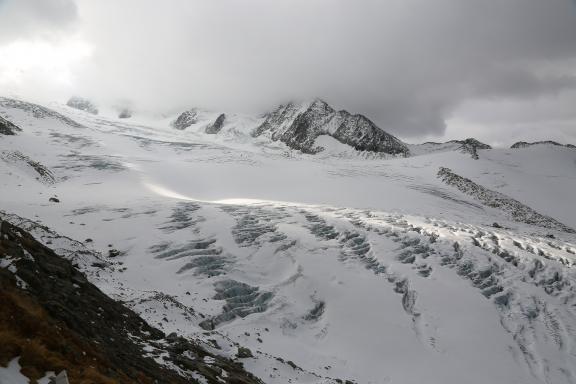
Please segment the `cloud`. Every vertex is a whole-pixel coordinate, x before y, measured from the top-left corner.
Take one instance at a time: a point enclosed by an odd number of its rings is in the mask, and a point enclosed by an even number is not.
[[[77,20],[77,7],[74,0],[0,0],[0,44],[13,41],[15,39],[46,38],[50,38],[71,26]]]
[[[528,99],[488,100],[471,100],[462,104],[460,115],[448,120],[447,124],[446,139],[460,138],[464,136],[474,136],[481,137],[488,143],[498,146],[508,146],[517,141],[530,141],[553,140],[563,143],[576,144],[576,110],[573,105],[576,98],[576,90],[571,90],[555,96]]]
[[[337,107],[368,115],[384,129],[405,138],[444,135],[447,120],[465,117],[471,110],[465,106],[475,101],[488,100],[493,103],[515,100],[529,109],[530,100],[551,98],[574,104],[576,49],[576,2],[569,0],[510,0],[488,1],[464,0],[217,0],[172,0],[168,3],[149,0],[77,0],[78,30],[85,42],[93,48],[91,61],[74,68],[76,92],[100,100],[129,100],[145,108],[167,109],[200,106],[223,110],[262,111],[288,99],[299,99],[320,96]],[[60,6],[43,22],[54,26],[66,24],[76,8],[64,1],[47,1]],[[28,4],[45,2],[27,0]]]

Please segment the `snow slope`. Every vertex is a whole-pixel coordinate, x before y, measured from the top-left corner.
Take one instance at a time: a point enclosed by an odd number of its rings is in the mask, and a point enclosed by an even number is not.
[[[327,135],[316,138],[327,150],[317,155],[306,155],[263,137],[254,139],[245,134],[254,122],[238,117],[239,130],[228,115],[220,135],[206,135],[202,129],[175,130],[170,124],[175,119],[112,119],[57,105],[55,114],[34,114],[34,108],[0,102],[0,115],[23,129],[14,136],[0,136],[0,215],[7,220],[28,224],[39,238],[74,260],[105,293],[125,302],[156,327],[204,341],[214,351],[230,357],[238,353],[234,343],[249,347],[253,356],[239,359],[266,383],[332,383],[339,379],[362,383],[576,383],[575,331],[576,235],[514,221],[512,216],[444,183],[436,174],[444,166],[484,187],[503,194],[572,228],[576,228],[575,177],[576,150],[557,147],[482,150],[478,161],[456,149],[406,158],[377,158],[350,151]],[[108,265],[81,258],[82,250],[100,252]],[[50,171],[54,181],[47,181],[37,169]]]

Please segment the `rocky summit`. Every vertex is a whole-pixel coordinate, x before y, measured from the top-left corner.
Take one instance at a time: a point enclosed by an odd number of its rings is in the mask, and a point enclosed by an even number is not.
[[[281,106],[266,116],[265,121],[253,131],[253,136],[269,135],[272,139],[280,141],[292,148],[311,154],[321,152],[324,148],[315,144],[316,139],[322,135],[327,135],[360,151],[380,152],[393,155],[408,156],[409,152],[407,146],[398,139],[382,130],[366,117],[358,114],[353,115],[345,111],[337,111],[319,98],[311,102],[302,104],[290,103]]]
[[[479,140],[472,138],[468,138],[464,140],[453,140],[449,143],[455,143],[460,145],[460,150],[465,153],[469,153],[473,159],[478,160],[479,158],[478,151],[479,149],[483,150],[492,148],[491,146],[481,142]]]

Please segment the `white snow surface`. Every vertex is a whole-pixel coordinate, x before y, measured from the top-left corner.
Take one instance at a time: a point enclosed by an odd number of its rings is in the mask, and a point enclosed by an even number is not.
[[[0,384],[27,384],[30,382],[29,378],[21,373],[21,367],[19,361],[20,357],[15,357],[10,361],[6,367],[0,366]],[[47,372],[44,377],[36,381],[39,384],[49,384],[51,378],[55,376],[54,372]]]
[[[29,384],[29,379],[20,372],[21,368],[19,362],[19,357],[12,359],[9,363],[7,367],[0,366],[0,383],[5,384]]]
[[[490,189],[501,192],[569,226],[576,229],[576,149],[546,147],[482,150],[478,161],[459,151],[421,152],[415,157],[383,159],[356,153],[324,136],[317,139],[329,149],[320,156],[300,154],[276,142],[248,136],[258,119],[231,116],[220,135],[206,135],[201,128],[178,131],[169,126],[174,117],[144,120],[103,118],[62,106],[51,106],[83,126],[78,128],[54,117],[35,117],[30,111],[0,106],[0,114],[24,129],[17,136],[0,136],[0,153],[19,152],[53,172],[54,183],[33,175],[28,166],[0,159],[0,217],[30,229],[36,237],[76,263],[103,292],[124,301],[154,326],[221,347],[210,351],[234,357],[237,343],[250,349],[255,357],[241,359],[246,368],[268,383],[332,383],[339,379],[363,383],[576,383],[575,295],[576,235],[520,223],[441,182],[435,175],[443,166]],[[111,247],[122,252],[118,257],[107,256]],[[204,330],[211,319],[214,330]],[[60,203],[47,201],[56,196]]]

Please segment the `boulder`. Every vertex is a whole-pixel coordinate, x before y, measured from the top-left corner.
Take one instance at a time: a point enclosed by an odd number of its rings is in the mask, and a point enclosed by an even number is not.
[[[132,116],[132,111],[128,109],[122,109],[119,114],[118,117],[118,118],[122,119],[131,118]]]
[[[183,130],[194,124],[196,124],[197,120],[197,115],[198,115],[197,111],[192,109],[184,112],[178,116],[178,117],[172,124],[173,127],[180,130]]]
[[[226,116],[225,114],[220,114],[216,120],[214,122],[207,126],[205,132],[208,134],[215,134],[219,133],[223,126]]]

